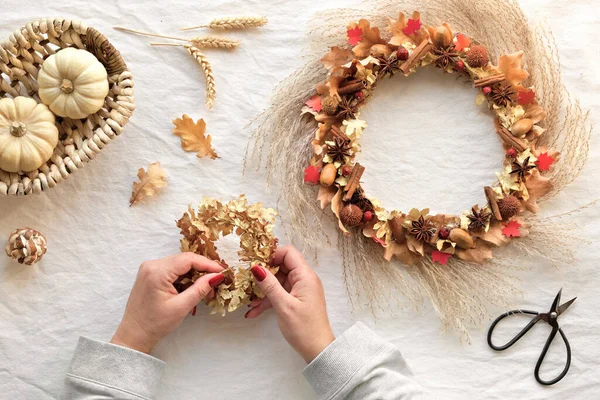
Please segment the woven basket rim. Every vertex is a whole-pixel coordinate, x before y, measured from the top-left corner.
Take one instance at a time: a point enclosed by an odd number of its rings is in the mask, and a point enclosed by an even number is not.
[[[106,67],[109,83],[109,91],[101,110],[81,120],[73,120],[57,116],[56,124],[59,130],[59,142],[50,160],[35,171],[29,172],[10,173],[0,169],[0,195],[27,195],[33,193],[39,193],[53,187],[90,161],[113,139],[120,134],[135,109],[133,86],[133,77],[120,53],[103,34],[81,21],[62,18],[42,18],[28,22],[0,42],[0,98],[23,96],[30,97],[41,103],[37,91],[37,76],[42,64],[47,57],[67,47],[73,47],[88,50]]]

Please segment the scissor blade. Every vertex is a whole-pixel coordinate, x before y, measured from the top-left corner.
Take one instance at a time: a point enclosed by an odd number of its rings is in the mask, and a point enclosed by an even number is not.
[[[560,300],[562,292],[562,288],[561,288],[555,298],[550,309],[550,312],[557,312],[558,314],[559,303],[560,305]]]
[[[559,306],[558,311],[558,315],[562,314],[565,310],[569,308],[572,303],[578,298],[576,297]]]

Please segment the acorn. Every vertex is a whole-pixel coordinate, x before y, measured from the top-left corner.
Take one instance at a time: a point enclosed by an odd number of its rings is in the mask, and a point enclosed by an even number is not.
[[[488,54],[486,48],[480,45],[473,45],[470,49],[466,56],[466,58],[468,65],[474,68],[484,67],[488,64],[489,60]]]
[[[515,195],[510,195],[503,198],[498,201],[498,206],[503,219],[507,220],[518,214],[521,210],[521,202]]]
[[[357,206],[353,204],[348,204],[344,206],[340,213],[340,219],[343,224],[348,227],[354,227],[360,225],[363,219],[363,211]]]
[[[323,168],[320,175],[320,182],[321,186],[326,187],[328,187],[332,185],[337,177],[337,169],[334,165],[330,163],[331,164],[326,164]]]
[[[531,119],[527,118],[522,118],[516,122],[512,125],[511,130],[512,135],[519,138],[524,136],[531,130],[533,126],[533,122]]]
[[[338,110],[339,100],[336,98],[332,96],[328,96],[321,100],[322,109],[324,113],[331,116],[336,115],[336,114]]]
[[[457,246],[463,249],[469,249],[473,247],[474,243],[473,239],[470,234],[466,231],[459,228],[455,228],[450,231],[449,235],[449,239],[457,244]]]

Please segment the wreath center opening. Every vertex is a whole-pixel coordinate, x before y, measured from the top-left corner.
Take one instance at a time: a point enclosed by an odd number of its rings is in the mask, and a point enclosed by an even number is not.
[[[438,212],[452,212],[469,204],[484,203],[486,198],[480,188],[496,178],[494,172],[502,168],[503,154],[501,143],[494,134],[493,113],[481,106],[475,105],[473,88],[452,76],[447,75],[434,68],[423,68],[408,77],[396,76],[379,84],[370,100],[360,111],[360,119],[367,121],[368,125],[361,138],[362,150],[355,159],[367,168],[360,182],[367,193],[373,195],[389,208],[406,211],[414,207],[426,205]]]

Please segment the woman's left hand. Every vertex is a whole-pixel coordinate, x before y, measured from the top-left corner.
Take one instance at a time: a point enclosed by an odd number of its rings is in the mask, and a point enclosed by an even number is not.
[[[158,260],[148,261],[141,264],[127,304],[123,318],[110,343],[131,348],[135,350],[149,354],[159,341],[178,327],[189,312],[205,297],[210,293],[212,289],[223,281],[224,277],[220,272],[224,269],[221,265],[202,256],[192,253],[183,253]],[[179,295],[172,283],[179,277],[192,269],[208,273],[199,279]]]

